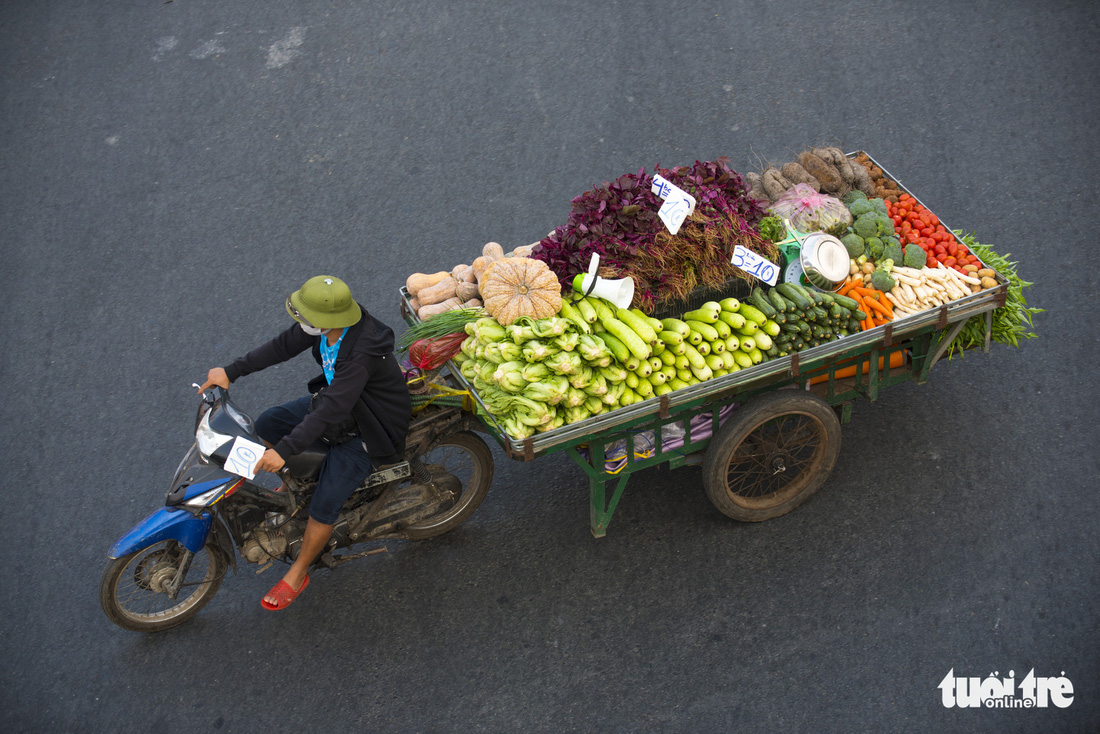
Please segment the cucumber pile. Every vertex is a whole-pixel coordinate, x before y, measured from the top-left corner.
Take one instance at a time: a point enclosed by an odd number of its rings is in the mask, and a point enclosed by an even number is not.
[[[792,284],[784,284],[767,293],[758,288],[743,303],[735,298],[710,301],[678,318],[655,319],[636,309],[617,308],[603,299],[590,296],[563,303],[558,315],[536,320],[525,316],[504,327],[489,316],[465,323],[467,338],[453,360],[480,396],[485,410],[499,420],[508,434],[521,439],[734,372],[849,333],[865,315],[854,309],[856,302],[842,296],[813,292]]]
[[[794,283],[782,283],[766,291],[759,287],[755,288],[747,300],[762,312],[766,317],[779,325],[779,334],[773,339],[775,352],[767,356],[785,356],[793,352],[819,345],[861,330],[860,322],[867,316],[853,299],[833,293],[820,292]]]
[[[662,394],[747,368],[780,354],[774,340],[781,336],[781,325],[756,307],[733,298],[704,303],[700,308],[684,313],[681,318],[654,319],[635,309],[615,309],[601,299],[587,296],[562,309],[562,316],[571,320],[579,330],[590,326],[594,335],[602,339],[614,356],[615,363],[625,367],[627,388],[644,398]]]
[[[705,303],[698,309],[684,313],[681,319],[668,318],[661,321],[665,328],[661,337],[674,344],[676,335],[684,340],[689,369],[698,381],[721,376],[758,364],[774,355],[773,337],[780,335],[780,327],[776,322],[769,320],[764,313],[750,304],[740,302],[734,298],[726,298],[719,302],[712,301]],[[693,384],[679,372],[683,358],[677,358],[677,366],[680,382]],[[682,386],[673,382],[674,389]]]

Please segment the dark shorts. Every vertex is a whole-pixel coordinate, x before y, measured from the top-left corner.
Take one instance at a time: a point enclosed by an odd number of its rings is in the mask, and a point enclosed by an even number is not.
[[[318,482],[308,509],[309,516],[318,522],[329,525],[334,524],[343,505],[363,480],[372,473],[371,460],[361,440],[353,439],[337,446],[330,446],[318,441],[315,447],[328,452],[321,466]],[[256,421],[256,429],[259,436],[273,445],[293,430],[306,415],[310,402],[310,395],[264,411]]]

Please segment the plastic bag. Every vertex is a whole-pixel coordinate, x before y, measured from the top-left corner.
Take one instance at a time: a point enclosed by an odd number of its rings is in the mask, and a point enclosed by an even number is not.
[[[795,229],[805,233],[821,231],[834,235],[842,234],[853,221],[851,214],[842,201],[826,194],[818,193],[809,184],[797,184],[787,191],[772,204],[768,211],[772,216],[788,220]]]
[[[438,368],[457,354],[468,335],[463,331],[437,337],[420,339],[414,342],[409,349],[409,359],[412,364],[422,369],[429,370]]]

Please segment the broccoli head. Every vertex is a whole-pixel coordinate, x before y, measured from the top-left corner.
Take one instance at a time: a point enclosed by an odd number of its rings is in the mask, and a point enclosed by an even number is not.
[[[893,220],[888,216],[883,214],[879,214],[877,219],[878,231],[880,237],[892,235],[895,233],[895,225]]]
[[[855,220],[853,226],[853,231],[858,235],[865,239],[879,236],[878,214],[872,211],[868,211],[858,216]]]
[[[850,258],[856,258],[863,254],[865,249],[865,244],[863,238],[854,233],[850,233],[840,238],[847,250]]]
[[[924,250],[918,244],[907,244],[904,249],[904,266],[917,269],[923,268],[927,260],[927,256]]]
[[[854,219],[858,219],[861,215],[875,211],[866,198],[862,199],[858,199],[847,205],[848,206],[849,211]]]
[[[888,259],[892,261],[896,264],[902,263],[904,259],[904,252],[900,245],[901,244],[892,244],[888,245],[884,245],[883,252],[883,259]]]
[[[884,243],[879,237],[871,237],[864,240],[866,255],[873,261],[878,261],[883,257],[884,249]]]
[[[895,287],[896,281],[885,269],[879,268],[873,272],[871,279],[872,286],[878,290],[885,292],[891,291]]]
[[[867,196],[861,189],[853,189],[842,197],[842,202],[850,208],[853,203],[858,200],[867,201]]]
[[[884,246],[892,244],[901,245],[899,238],[895,235],[886,235],[881,238],[884,244]]]
[[[888,214],[887,208],[884,199],[880,198],[875,198],[869,200],[869,201],[873,208],[879,212],[884,215]]]

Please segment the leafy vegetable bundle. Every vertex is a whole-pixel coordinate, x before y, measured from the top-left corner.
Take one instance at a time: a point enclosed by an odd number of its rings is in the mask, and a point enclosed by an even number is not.
[[[1032,330],[1032,316],[1045,310],[1028,306],[1023,291],[1034,284],[1022,279],[1017,273],[1017,263],[1008,260],[1009,254],[1000,255],[989,245],[978,242],[973,235],[958,231],[954,231],[964,244],[988,266],[1004,277],[1008,282],[1005,305],[995,309],[992,316],[991,339],[1017,348],[1021,339],[1029,339],[1037,336]],[[983,314],[970,318],[948,349],[948,357],[964,356],[966,349],[983,345],[985,337],[985,318]]]
[[[663,202],[651,190],[652,177],[643,169],[597,186],[573,199],[568,222],[539,242],[530,256],[546,262],[565,286],[577,274],[586,272],[593,253],[600,255],[602,277],[632,277],[635,282],[634,306],[649,314],[659,305],[683,299],[698,286],[716,286],[736,277],[750,282],[751,276],[730,264],[734,248],[739,244],[773,262],[779,260],[776,247],[759,233],[758,226],[765,213],[750,195],[741,175],[729,167],[729,160],[722,156],[714,161],[697,162],[692,166],[667,169],[656,166],[654,171],[696,198],[697,206],[676,235],[670,234],[656,214]]]

